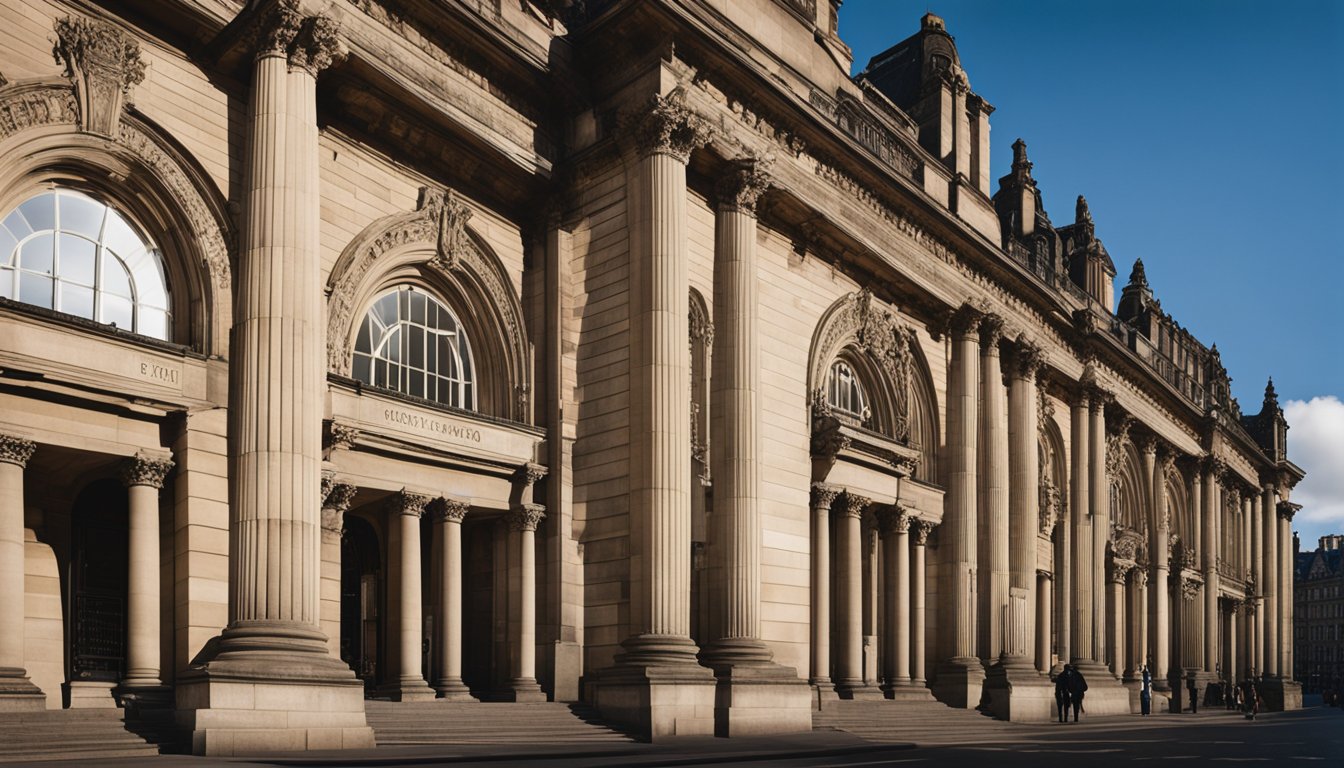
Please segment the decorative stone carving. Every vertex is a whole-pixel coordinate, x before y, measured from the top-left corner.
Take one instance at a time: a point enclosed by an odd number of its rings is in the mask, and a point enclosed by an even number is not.
[[[430,495],[414,492],[403,488],[401,491],[393,494],[388,498],[387,507],[389,514],[398,514],[419,517],[423,514],[426,506],[431,499]]]
[[[1148,571],[1144,568],[1136,567],[1134,570],[1134,586],[1141,590],[1146,588],[1148,581]]]
[[[548,468],[543,465],[529,462],[520,466],[516,472],[515,477],[516,482],[522,486],[522,491],[525,493],[530,490],[535,483],[548,475]]]
[[[850,493],[846,491],[844,496],[843,503],[840,507],[839,511],[844,515],[858,519],[862,519],[864,514],[872,504],[871,499]]]
[[[1061,518],[1061,493],[1050,478],[1042,475],[1039,487],[1039,511],[1040,533],[1050,535]]]
[[[770,186],[770,180],[766,171],[767,162],[754,158],[744,158],[732,162],[728,171],[717,181],[715,189],[718,210],[739,211],[755,216],[757,202]]]
[[[321,524],[324,531],[339,534],[344,532],[344,518],[357,491],[357,487],[349,483],[338,481],[332,473],[330,484],[324,492],[324,499],[321,511]],[[324,486],[326,483],[328,473],[324,473]]]
[[[470,246],[470,242],[466,227],[473,214],[469,207],[463,202],[456,192],[450,189],[442,195],[431,194],[427,196],[422,192],[421,206],[426,210],[428,218],[437,223],[436,255],[429,265],[446,274],[457,268],[459,261]]]
[[[9,94],[0,102],[0,140],[30,127],[77,123],[79,114],[74,94],[69,88],[45,88],[34,90],[16,88],[17,93]]]
[[[909,531],[912,519],[907,510],[899,504],[885,506],[877,511],[879,529],[882,535],[893,533],[905,534]]]
[[[714,326],[698,302],[693,298],[689,303],[689,334],[692,342],[698,341],[703,343],[707,351],[712,347],[714,339]]]
[[[1024,336],[1018,336],[1014,348],[1011,362],[1013,375],[1029,381],[1035,378],[1045,363],[1045,354],[1042,347]]]
[[[291,67],[304,69],[315,77],[320,72],[344,60],[346,56],[346,51],[339,37],[339,25],[333,20],[325,16],[319,15],[304,19],[288,50],[288,62]]]
[[[893,313],[877,304],[867,289],[848,295],[836,302],[823,317],[813,344],[811,371],[814,436],[818,430],[817,419],[830,416],[823,389],[831,364],[844,348],[851,345],[869,356],[887,376],[892,398],[892,438],[907,443],[910,438],[909,411],[910,385],[914,362],[912,347],[914,333],[909,327],[897,321]]]
[[[822,513],[828,513],[832,504],[841,491],[838,487],[826,485],[821,483],[814,483],[811,487],[811,504],[813,509]]]
[[[1292,521],[1296,513],[1301,509],[1301,505],[1285,500],[1278,502],[1276,509],[1279,517],[1290,522]]]
[[[327,449],[351,449],[360,435],[360,431],[356,428],[333,421],[328,423],[328,427],[324,442]]]
[[[1111,568],[1108,574],[1109,579],[1113,584],[1122,585],[1125,583],[1129,571],[1134,567],[1132,564],[1118,563],[1114,563]]]
[[[1201,580],[1188,576],[1180,579],[1180,588],[1182,596],[1185,600],[1190,601],[1196,599],[1199,595],[1203,585]]]
[[[447,497],[441,497],[429,503],[426,510],[436,522],[461,524],[471,507],[467,501]]]
[[[65,75],[73,82],[79,113],[80,130],[115,138],[123,106],[133,86],[144,80],[145,66],[137,43],[111,24],[85,18],[68,16],[55,21],[56,42],[52,52],[56,62],[65,64]]]
[[[654,95],[643,110],[627,117],[637,150],[643,156],[658,154],[670,155],[685,164],[693,150],[708,143],[711,132],[709,122],[686,106],[684,90],[676,89],[666,96]]]
[[[174,465],[173,461],[169,459],[137,454],[123,464],[120,473],[120,480],[127,487],[142,485],[162,490],[168,474]]]
[[[259,18],[251,30],[254,46],[258,56],[269,54],[287,54],[289,48],[298,33],[303,22],[303,15],[296,0],[280,0]]]
[[[1124,448],[1129,439],[1129,431],[1133,421],[1127,414],[1113,421],[1113,428],[1106,437],[1106,475],[1110,483],[1114,484],[1118,480],[1125,455]]]
[[[518,531],[536,531],[539,524],[545,517],[545,506],[541,504],[525,503],[514,506],[506,518],[506,522],[511,530]]]
[[[919,546],[924,546],[928,544],[930,535],[937,526],[934,522],[918,518],[913,521],[914,543]]]
[[[980,318],[979,329],[982,347],[993,348],[998,344],[1004,333],[1005,322],[1002,317],[993,313],[987,313]]]
[[[33,441],[11,435],[0,433],[0,461],[17,465],[21,467],[25,466],[35,451],[36,445]]]

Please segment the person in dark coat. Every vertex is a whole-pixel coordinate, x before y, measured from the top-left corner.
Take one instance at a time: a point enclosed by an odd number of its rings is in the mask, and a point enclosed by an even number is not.
[[[1189,711],[1193,714],[1197,713],[1198,709],[1198,693],[1195,676],[1192,673],[1187,676],[1186,683],[1187,692],[1189,697]]]
[[[1069,697],[1073,712],[1073,721],[1078,722],[1079,714],[1082,709],[1084,695],[1088,687],[1085,679],[1081,672],[1076,669],[1072,669],[1072,677],[1068,683],[1069,693]]]
[[[1066,664],[1056,679],[1055,695],[1056,699],[1058,719],[1060,723],[1067,722],[1067,716],[1070,700],[1069,688],[1073,673],[1072,667]]]
[[[1140,695],[1141,709],[1141,714],[1145,716],[1149,715],[1151,711],[1151,703],[1152,691],[1151,684],[1152,680],[1150,671],[1145,664],[1142,669],[1142,674],[1141,678],[1142,682]]]

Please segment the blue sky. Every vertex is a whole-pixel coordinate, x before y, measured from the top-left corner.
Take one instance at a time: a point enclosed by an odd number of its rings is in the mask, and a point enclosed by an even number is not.
[[[840,12],[840,36],[854,50],[854,72],[862,71],[870,57],[916,32],[926,9],[944,17],[974,90],[997,108],[991,119],[993,176],[1007,174],[1014,138],[1025,139],[1047,210],[1056,224],[1069,223],[1077,194],[1087,196],[1099,235],[1116,263],[1120,292],[1135,258],[1143,258],[1151,284],[1164,309],[1205,343],[1217,343],[1244,411],[1257,412],[1268,376],[1293,417],[1289,456],[1312,473],[1293,496],[1307,506],[1296,524],[1308,549],[1320,533],[1344,531],[1344,252],[1340,232],[1344,207],[1344,3],[1337,0],[1283,0],[1273,3],[1238,0],[1044,0],[1037,2],[994,0],[846,0]]]

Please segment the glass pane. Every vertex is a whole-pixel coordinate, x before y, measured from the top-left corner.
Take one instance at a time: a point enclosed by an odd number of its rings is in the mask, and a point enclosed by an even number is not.
[[[59,206],[60,226],[62,231],[78,233],[96,241],[100,237],[106,207],[100,203],[78,194],[66,192],[59,195]]]
[[[16,209],[7,216],[3,223],[5,229],[9,231],[16,240],[21,240],[28,235],[32,234],[33,230],[28,224],[26,220],[20,212]]]
[[[0,265],[12,265],[12,260],[16,254],[15,251],[18,241],[16,237],[10,233],[7,227],[0,226]]]
[[[103,294],[100,298],[99,322],[113,324],[117,327],[124,330],[133,330],[133,324],[132,303],[127,299],[113,295]]]
[[[408,357],[407,362],[411,367],[422,370],[424,369],[424,352],[425,334],[423,328],[412,326],[409,328]],[[423,301],[419,310],[423,313]],[[414,305],[411,311],[415,311]]]
[[[167,313],[160,309],[140,306],[138,312],[136,332],[143,335],[165,340],[169,339],[168,330],[169,326]]]
[[[54,193],[46,193],[20,204],[18,209],[33,231],[55,229],[55,207],[54,203],[55,197]]]
[[[101,291],[129,299],[132,295],[130,282],[128,274],[120,261],[108,252],[104,250],[102,261],[103,274],[100,286]]]
[[[422,293],[410,292],[408,290],[410,305],[410,322],[423,326],[426,322],[426,313],[425,309],[426,305],[425,297]]]
[[[383,345],[382,352],[383,356],[391,362],[398,363],[402,360],[401,349],[401,329],[398,327],[390,330]]]
[[[61,281],[60,286],[59,310],[66,313],[89,319],[93,319],[94,297],[92,288],[84,287]]]
[[[113,210],[109,209],[104,231],[102,243],[123,259],[129,257],[145,248],[145,244],[142,239],[132,228],[127,221]]]
[[[25,270],[50,274],[53,268],[54,250],[54,237],[50,234],[42,234],[34,237],[26,242],[22,247],[20,266]]]
[[[20,289],[18,300],[33,305],[50,309],[52,305],[52,278],[26,273],[20,273]]]
[[[368,354],[372,351],[370,321],[367,317],[361,324],[357,337],[355,348],[356,352]]]
[[[68,234],[61,234],[58,239],[59,255],[59,278],[90,287],[94,285],[96,257],[96,245],[90,240]]]
[[[372,313],[385,328],[395,324],[397,319],[396,306],[396,293],[384,296],[376,302],[373,308]]]
[[[432,374],[438,374],[438,344],[435,337],[431,336],[429,342],[426,346],[426,361],[425,370]]]
[[[149,251],[139,254],[126,262],[132,276],[135,292],[135,297],[138,303],[155,307],[167,309],[166,281],[162,269],[162,264],[157,251]]]
[[[7,267],[0,266],[0,297],[8,299],[13,299],[13,284],[16,271]]]
[[[373,385],[379,387],[385,387],[387,382],[387,363],[383,360],[379,359],[375,361],[375,365],[373,381]]]
[[[424,376],[420,372],[408,372],[409,394],[416,397],[424,397]]]
[[[474,388],[472,384],[468,383],[463,385],[461,391],[461,400],[453,404],[459,407],[471,409],[475,408]]]
[[[357,380],[366,383],[372,383],[370,376],[370,358],[365,355],[355,353],[353,361],[352,377]]]

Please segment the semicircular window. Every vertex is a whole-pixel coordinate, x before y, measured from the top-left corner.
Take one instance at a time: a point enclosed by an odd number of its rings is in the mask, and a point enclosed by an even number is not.
[[[835,413],[863,426],[867,426],[872,417],[859,377],[852,367],[844,360],[836,360],[832,365],[828,374],[827,391],[827,401]]]
[[[460,322],[449,308],[429,294],[409,286],[400,286],[380,296],[374,303],[359,326],[353,358],[352,377],[366,384],[460,408],[474,410],[476,406],[475,370],[469,343]]]
[[[26,200],[0,220],[0,297],[84,318],[157,339],[171,340],[171,317],[168,288],[160,250],[117,210],[82,193],[64,189],[43,192]]]

